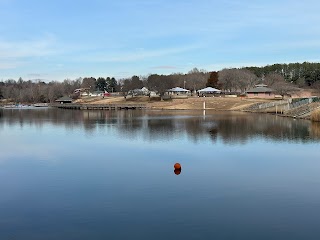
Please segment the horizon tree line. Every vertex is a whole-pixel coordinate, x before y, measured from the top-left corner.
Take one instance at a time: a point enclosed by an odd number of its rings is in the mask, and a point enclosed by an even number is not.
[[[67,95],[75,98],[80,97],[74,94],[74,90],[80,88],[86,88],[92,91],[122,92],[125,96],[130,90],[139,89],[145,87],[151,91],[157,92],[162,96],[167,89],[179,86],[194,91],[206,87],[212,87],[220,89],[225,92],[244,93],[258,83],[263,83],[274,89],[278,94],[283,95],[296,90],[300,87],[307,87],[320,90],[320,63],[311,63],[305,62],[303,63],[277,64],[260,67],[254,67],[232,68],[209,72],[195,68],[185,74],[181,73],[174,73],[167,75],[151,74],[147,76],[134,76],[117,80],[113,77],[100,77],[96,78],[92,77],[79,78],[74,80],[67,79],[61,82],[53,81],[47,83],[41,80],[35,81],[28,80],[26,81],[21,78],[17,80],[9,79],[5,81],[0,81],[0,99],[10,99],[15,102],[23,102],[27,103],[42,102],[53,102],[58,98]]]

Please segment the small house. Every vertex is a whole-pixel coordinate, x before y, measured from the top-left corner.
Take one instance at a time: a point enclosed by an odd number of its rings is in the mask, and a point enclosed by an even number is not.
[[[79,94],[81,96],[88,96],[88,95],[90,88],[79,88],[74,90],[74,94]]]
[[[103,98],[106,97],[110,97],[112,95],[108,92],[106,90],[103,94]]]
[[[102,96],[103,96],[104,92],[102,91],[95,91],[91,93],[90,91],[89,96],[93,97]]]
[[[131,90],[128,92],[128,95],[137,96],[145,96],[149,95],[149,90],[147,88],[143,87],[144,88]]]
[[[248,99],[249,98],[260,98],[269,99],[273,99],[275,98],[275,94],[273,89],[267,87],[267,85],[263,84],[257,84],[259,85],[255,85],[255,87],[246,91]]]

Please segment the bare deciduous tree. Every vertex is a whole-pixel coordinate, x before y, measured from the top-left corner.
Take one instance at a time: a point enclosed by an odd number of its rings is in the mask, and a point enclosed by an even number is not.
[[[275,90],[275,92],[283,97],[299,90],[299,89],[292,84],[285,81],[284,77],[280,74],[276,73],[269,73],[271,74],[267,74],[264,80],[264,84],[265,83],[271,88]]]
[[[223,69],[223,70],[219,72],[219,82],[218,82],[222,87],[225,90],[232,92],[239,92],[244,93],[247,89],[252,87],[256,84],[257,80],[258,79],[256,75],[250,71],[245,69]]]
[[[95,90],[96,86],[96,79],[92,77],[88,78],[87,77],[83,79],[81,86],[83,88],[87,88],[93,90]]]
[[[209,73],[204,70],[199,70],[196,68],[194,68],[194,69],[188,72],[189,73],[185,75],[185,80],[186,82],[185,87],[190,90],[195,91],[197,90],[205,87],[208,79],[210,75],[210,73]]]

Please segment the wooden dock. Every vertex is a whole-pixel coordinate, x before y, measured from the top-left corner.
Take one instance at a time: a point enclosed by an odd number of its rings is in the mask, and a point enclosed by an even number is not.
[[[147,108],[145,104],[74,104],[70,103],[72,104],[52,104],[49,106],[63,109],[86,110],[127,110],[132,109],[130,110],[139,109],[145,109]]]

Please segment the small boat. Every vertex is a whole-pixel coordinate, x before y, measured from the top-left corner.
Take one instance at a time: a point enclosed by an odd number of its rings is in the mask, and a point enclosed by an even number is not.
[[[29,105],[19,104],[12,104],[10,105],[4,105],[3,108],[8,109],[16,109],[29,108],[30,106]]]
[[[19,106],[12,104],[10,105],[4,105],[3,108],[16,108]]]
[[[48,107],[48,103],[37,103],[32,105],[35,107]]]

